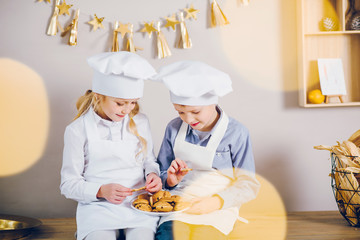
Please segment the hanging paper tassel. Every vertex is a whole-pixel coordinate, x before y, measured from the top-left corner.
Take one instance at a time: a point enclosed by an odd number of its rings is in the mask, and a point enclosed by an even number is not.
[[[58,21],[59,11],[59,7],[58,9],[57,5],[60,5],[60,0],[56,0],[54,11],[52,16],[50,22],[47,32],[47,35],[54,36],[56,35],[58,31],[58,26],[62,32],[63,30],[61,26]]]
[[[118,32],[116,31],[119,27],[119,21],[115,21],[113,35],[113,42],[111,51],[114,52],[118,52],[119,50],[118,34]]]
[[[126,52],[127,51],[135,53],[136,51],[133,40],[133,24],[129,24],[129,27],[130,33],[127,34],[128,36],[126,48]]]
[[[244,5],[245,6],[249,5],[250,0],[239,0],[237,1],[241,4],[239,5]]]
[[[214,27],[219,26],[223,26],[229,24],[229,22],[219,6],[216,1],[217,0],[212,0],[211,9],[211,26]]]
[[[79,8],[76,12],[74,19],[72,21],[65,29],[62,33],[61,36],[64,37],[70,30],[70,35],[68,43],[70,46],[74,46],[77,45],[77,40],[78,26],[78,22],[80,11],[80,9]]]
[[[163,33],[161,31],[161,23],[158,21],[156,25],[157,27],[157,42],[158,54],[158,58],[161,59],[166,57],[171,56],[171,52],[165,37]]]
[[[70,33],[69,41],[69,45],[73,46],[77,45],[77,41],[78,27],[78,22],[80,11],[80,9],[79,8],[76,12],[74,19],[72,21],[72,25]]]
[[[182,48],[181,47],[185,49],[193,47],[192,46],[191,39],[190,39],[185,23],[184,19],[183,12],[179,12],[178,17],[179,17],[180,27],[181,35],[178,44],[178,48]]]

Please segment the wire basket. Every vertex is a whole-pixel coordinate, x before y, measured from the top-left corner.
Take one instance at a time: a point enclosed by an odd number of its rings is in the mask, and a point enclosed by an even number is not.
[[[348,167],[342,159],[347,158],[356,159],[360,161],[359,156],[339,156],[334,153],[331,153],[331,163],[332,167],[331,174],[331,184],[333,191],[339,210],[341,214],[348,222],[352,226],[360,227],[360,189],[359,185],[360,175],[343,169]]]

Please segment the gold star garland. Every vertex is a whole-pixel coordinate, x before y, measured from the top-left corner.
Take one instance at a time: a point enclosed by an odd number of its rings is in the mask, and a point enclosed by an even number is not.
[[[153,22],[149,23],[144,22],[146,23],[144,23],[144,28],[139,31],[142,32],[147,32],[149,37],[150,38],[151,38],[152,32],[156,32],[157,31],[154,27],[153,25],[155,24]]]
[[[102,23],[102,22],[104,19],[104,17],[100,18],[99,19],[95,13],[94,15],[94,19],[88,22],[91,25],[93,25],[93,31],[95,31],[99,28],[105,29],[104,28],[104,27]]]
[[[197,20],[197,16],[195,15],[200,11],[196,9],[193,6],[193,4],[191,4],[190,8],[184,8],[184,9],[187,14],[185,18],[186,19],[192,18],[196,20]]]
[[[59,14],[60,16],[64,14],[69,15],[70,15],[69,13],[69,9],[74,5],[67,5],[65,0],[63,0],[62,4],[60,5],[56,5],[56,6],[59,10]]]
[[[69,10],[73,5],[66,4],[66,0],[56,0],[53,14],[51,18],[47,33],[49,36],[55,36],[59,29],[64,33],[61,35],[65,35],[67,31],[70,31],[69,45],[77,45],[78,21],[80,9],[78,9],[74,18],[67,28],[65,33],[58,21],[58,17],[64,15],[70,15]],[[177,47],[186,49],[192,47],[191,39],[190,39],[188,31],[186,27],[185,20],[192,19],[197,20],[197,14],[201,11],[194,8],[193,3],[189,7],[184,9],[176,14],[172,14],[171,17],[163,17],[166,21],[164,28],[171,28],[175,33],[176,29],[176,26],[179,25],[178,29],[180,29],[180,38]],[[113,31],[113,43],[110,51],[119,51],[119,45],[117,36],[119,32],[123,40],[126,35],[126,45],[125,50],[132,52],[143,49],[134,45],[134,39],[133,24],[129,23],[127,24],[123,24],[119,21],[115,21]],[[147,33],[149,38],[151,38],[152,33],[155,32],[157,37],[158,58],[164,58],[172,55],[164,35],[161,31],[161,22],[157,21],[154,27],[154,21],[150,22],[145,21],[143,27],[139,32]],[[215,0],[212,0],[211,7],[211,26],[222,26],[230,23]],[[94,18],[86,23],[93,26],[93,31],[95,31],[99,28],[104,28],[102,23],[105,18],[98,18],[96,14],[94,14]],[[248,5],[251,0],[236,0],[242,5]],[[37,2],[41,2],[45,1],[50,4],[51,0],[37,0]],[[186,15],[184,18],[184,12]]]
[[[122,38],[123,39],[126,34],[129,33],[130,33],[129,24],[123,24],[120,22],[119,21],[119,25],[118,29],[117,27],[115,31],[120,33]]]
[[[167,21],[164,27],[166,28],[167,27],[171,27],[175,33],[175,26],[180,23],[180,22],[176,20],[175,15],[174,13],[170,18],[167,17],[165,18]]]

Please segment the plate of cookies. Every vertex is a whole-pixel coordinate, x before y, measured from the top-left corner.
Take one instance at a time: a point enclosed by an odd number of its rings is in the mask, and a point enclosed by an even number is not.
[[[146,193],[138,195],[131,203],[131,207],[137,211],[150,215],[157,216],[165,216],[185,211],[190,207],[190,203],[183,200],[181,196],[177,195],[173,195],[168,191],[160,191],[153,194]]]

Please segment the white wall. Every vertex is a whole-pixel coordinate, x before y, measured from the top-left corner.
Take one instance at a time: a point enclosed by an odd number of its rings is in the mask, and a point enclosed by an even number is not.
[[[134,23],[135,30],[140,30],[142,21],[153,21],[168,16],[191,3],[200,11],[197,21],[186,21],[188,29],[194,48],[186,50],[172,48],[176,34],[167,29],[163,29],[174,55],[169,58],[161,60],[156,59],[155,40],[139,33],[135,33],[135,44],[144,48],[139,54],[147,59],[157,68],[165,64],[184,59],[201,60],[230,74],[233,81],[234,92],[221,99],[220,104],[227,113],[247,126],[251,135],[258,174],[265,177],[275,185],[282,197],[288,211],[336,210],[336,205],[331,189],[328,174],[330,170],[329,153],[315,150],[312,146],[322,144],[333,145],[338,140],[345,140],[360,127],[359,122],[360,113],[357,107],[313,109],[306,109],[298,107],[296,55],[296,17],[295,0],[252,0],[249,7],[239,7],[236,0],[218,1],[231,23],[226,27],[213,29],[209,28],[209,10],[208,1],[178,1],[158,0],[154,1],[140,0],[125,1],[115,0],[101,1],[87,0],[67,1],[68,4],[73,4],[81,10],[79,25],[78,46],[72,47],[66,45],[67,38],[63,40],[60,36],[50,37],[45,34],[52,11],[52,5],[33,1],[13,0],[2,1],[0,12],[0,57],[13,59],[30,67],[42,77],[47,91],[50,108],[50,127],[46,149],[37,163],[29,169],[16,175],[0,178],[0,213],[17,214],[38,217],[65,217],[74,216],[76,203],[61,196],[59,190],[64,128],[76,114],[75,103],[78,97],[91,87],[92,72],[85,62],[87,57],[110,49],[112,36],[109,25],[115,20]],[[168,93],[161,84],[148,82],[146,85],[144,97],[141,101],[142,110],[150,117],[156,154],[161,142],[166,123],[176,115],[168,99]],[[106,17],[105,30],[91,31],[91,26],[85,23],[91,20],[92,13]],[[60,23],[69,23],[69,17],[61,16]],[[0,118],[11,117],[2,112]],[[2,104],[6,104],[2,98]]]

